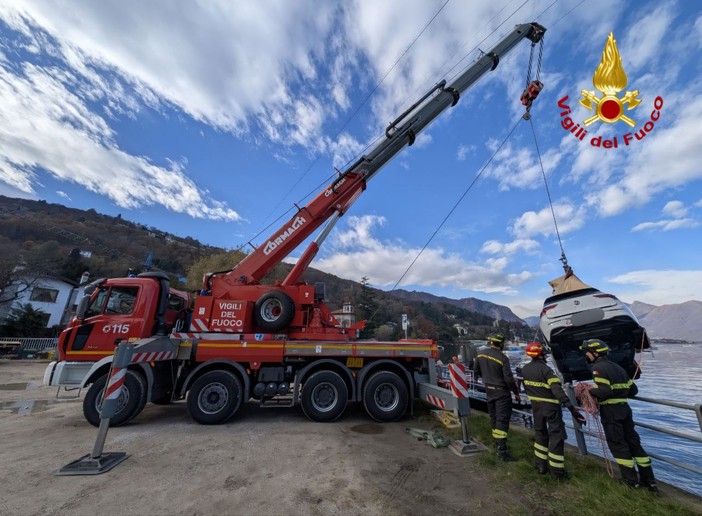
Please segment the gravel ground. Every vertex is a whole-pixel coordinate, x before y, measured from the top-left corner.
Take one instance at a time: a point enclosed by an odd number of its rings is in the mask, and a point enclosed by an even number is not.
[[[299,408],[265,409],[248,403],[229,425],[203,427],[190,421],[183,401],[167,406],[150,405],[128,425],[109,430],[104,451],[125,451],[130,458],[103,476],[54,476],[53,471],[91,451],[98,431],[83,419],[81,401],[76,392],[62,392],[40,385],[47,362],[0,360],[0,476],[3,480],[0,514],[283,514],[290,515],[305,514],[464,514],[487,504],[494,494],[470,458],[460,458],[447,449],[435,449],[405,434],[406,426],[429,427],[410,419],[393,424],[375,425],[358,407],[350,407],[340,421],[330,424],[308,422]],[[519,498],[499,502],[507,514],[521,511]]]

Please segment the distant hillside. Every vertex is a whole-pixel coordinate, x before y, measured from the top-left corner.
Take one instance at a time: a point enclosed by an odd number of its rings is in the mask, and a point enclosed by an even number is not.
[[[421,292],[413,291],[412,292],[401,289],[391,291],[390,295],[404,299],[413,300],[431,303],[442,303],[456,306],[469,311],[487,315],[493,319],[522,324],[526,324],[526,322],[518,317],[507,307],[474,298],[453,299]]]
[[[629,305],[639,321],[646,328],[648,335],[652,338],[667,339],[678,339],[696,342],[702,341],[702,302],[693,300],[682,303],[656,306],[638,302]]]
[[[540,320],[540,316],[531,316],[524,318],[524,320],[528,325],[533,327],[538,326]]]
[[[152,227],[101,214],[92,209],[82,210],[45,202],[0,196],[0,269],[11,270],[22,261],[30,270],[43,269],[76,281],[84,271],[90,271],[93,278],[103,276],[125,276],[131,267],[140,273],[147,263],[153,269],[168,272],[174,281],[184,276],[192,263],[201,257],[221,250],[201,243],[190,237],[181,238]]]
[[[178,288],[189,288],[180,280],[189,275],[188,287],[194,290],[199,283],[203,273],[196,274],[191,268],[203,259],[213,259],[224,253],[224,249],[205,245],[190,237],[181,238],[152,227],[99,213],[92,209],[82,210],[45,202],[0,196],[0,289],[9,281],[16,266],[21,263],[28,270],[47,271],[77,281],[84,271],[90,271],[92,278],[125,276],[130,268],[140,273],[146,266],[169,273],[173,285]],[[402,314],[407,314],[410,320],[408,337],[433,338],[449,343],[460,337],[482,339],[492,330],[495,318],[500,318],[500,328],[505,331],[524,332],[523,323],[508,308],[475,299],[455,300],[419,293],[409,293],[405,298],[310,268],[302,276],[308,283],[323,282],[326,286],[326,304],[333,310],[339,309],[344,301],[348,300],[355,304],[358,319],[369,319],[366,336],[391,340],[405,336],[400,327]],[[279,264],[270,275],[270,281],[282,280],[291,266],[287,264]],[[224,270],[231,265],[227,264],[213,270]],[[231,264],[242,257],[231,257]]]

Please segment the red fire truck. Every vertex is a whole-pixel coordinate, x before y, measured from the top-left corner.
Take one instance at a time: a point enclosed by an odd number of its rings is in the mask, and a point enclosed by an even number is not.
[[[414,395],[450,410],[453,400],[451,392],[436,385],[437,342],[430,340],[403,340],[392,342],[357,340],[357,331],[364,327],[364,321],[347,328],[340,325],[324,302],[324,286],[300,282],[300,277],[339,218],[343,216],[382,167],[406,147],[413,144],[417,135],[447,109],[457,104],[461,94],[487,72],[496,68],[500,59],[524,38],[538,44],[546,30],[536,23],[521,24],[450,83],[442,80],[387,127],[384,139],[345,171],[230,271],[205,275],[201,291],[192,304],[187,294],[170,289],[168,276],[154,271],[133,278],[100,279],[88,285],[75,317],[62,333],[58,345],[59,360],[48,366],[43,383],[50,385],[89,388],[82,407],[89,423],[99,425],[102,396],[116,346],[125,341],[134,344],[134,355],[119,396],[117,412],[110,421],[113,426],[126,423],[138,415],[149,400],[159,405],[186,398],[188,413],[201,424],[223,424],[235,415],[243,402],[253,399],[266,406],[301,406],[305,414],[314,421],[330,422],[340,417],[349,402],[362,402],[370,418],[383,422],[398,420],[406,412]],[[260,280],[318,229],[322,228],[284,280],[274,285],[263,285]]]

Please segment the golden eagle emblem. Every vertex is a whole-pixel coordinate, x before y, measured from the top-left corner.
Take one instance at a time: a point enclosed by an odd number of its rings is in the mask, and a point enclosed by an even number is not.
[[[610,32],[603,52],[602,59],[593,76],[593,84],[597,90],[603,93],[603,97],[598,97],[594,91],[581,90],[582,97],[579,102],[587,109],[594,110],[596,114],[582,122],[586,127],[598,119],[603,122],[611,124],[620,120],[632,127],[636,125],[635,121],[624,114],[624,105],[628,104],[627,110],[632,110],[641,103],[641,99],[637,98],[639,90],[627,91],[621,99],[616,95],[627,86],[627,77],[621,63],[621,57],[616,45],[616,41],[612,32]]]

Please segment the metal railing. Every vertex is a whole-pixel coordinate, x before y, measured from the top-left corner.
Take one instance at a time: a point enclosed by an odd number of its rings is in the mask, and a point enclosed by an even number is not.
[[[58,340],[58,338],[22,338],[2,337],[0,339],[0,343],[5,342],[21,342],[20,351],[29,352],[35,352],[37,353],[56,348]]]
[[[695,413],[702,433],[702,404],[687,404],[657,399],[636,396],[632,399],[637,401],[687,410],[691,410]],[[651,425],[651,424],[638,421],[634,421],[636,426],[671,436],[680,439],[693,442],[702,443],[702,436]],[[702,469],[694,465],[679,461],[670,457],[665,457],[647,450],[647,455],[660,461],[671,465],[697,474],[702,476]],[[583,436],[588,435],[600,439],[600,435],[590,430],[583,427],[576,427],[568,420],[565,426],[576,431],[576,439],[580,453],[584,455],[588,454],[587,447]]]
[[[668,435],[675,438],[691,442],[702,443],[702,404],[687,404],[665,400],[637,396],[631,399],[636,401],[691,411],[695,413],[700,429],[700,435],[693,434],[655,426],[645,422],[635,421],[636,426]],[[584,427],[575,427],[568,418],[564,418],[566,422],[566,426],[576,432],[575,436],[580,454],[588,455],[587,445],[584,436],[588,435],[599,439],[600,435]],[[648,455],[657,460],[702,476],[702,469],[696,465],[687,463],[647,451]],[[485,402],[486,396],[481,384],[476,382],[472,376],[472,371],[468,370],[469,386],[469,397]],[[512,413],[531,418],[531,412],[515,408]],[[574,393],[571,386],[567,391],[572,401],[575,401]],[[522,405],[527,396],[522,393]],[[439,371],[439,378],[443,375]]]

